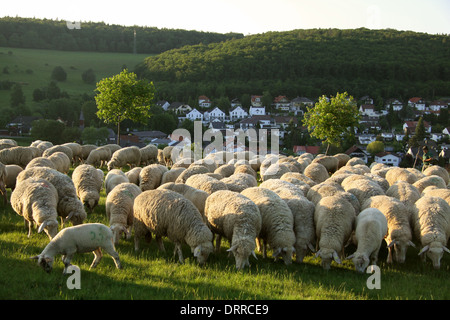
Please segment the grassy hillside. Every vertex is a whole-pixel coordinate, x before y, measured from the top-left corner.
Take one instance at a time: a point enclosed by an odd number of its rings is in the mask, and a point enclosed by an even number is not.
[[[62,66],[67,74],[67,80],[63,82],[57,82],[59,87],[71,95],[76,95],[85,93],[92,94],[96,84],[89,85],[82,81],[81,74],[89,68],[93,69],[97,80],[119,73],[125,64],[132,71],[136,64],[140,63],[149,54],[111,53],[81,52],[14,48],[0,47],[0,81],[8,80],[22,84],[22,89],[26,97],[26,105],[32,105],[32,93],[34,89],[43,87],[48,85],[51,80],[51,73],[56,66]],[[0,110],[5,107],[9,106],[11,90],[0,90]],[[2,73],[5,67],[8,69],[9,74]]]

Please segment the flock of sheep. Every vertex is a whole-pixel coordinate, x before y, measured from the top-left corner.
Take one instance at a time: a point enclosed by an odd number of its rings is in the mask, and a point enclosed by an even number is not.
[[[294,260],[301,264],[305,256],[313,254],[321,258],[323,269],[329,269],[333,261],[341,263],[342,259],[352,259],[356,271],[363,272],[370,265],[376,264],[382,243],[386,242],[388,253],[387,262],[405,263],[407,248],[419,246],[418,254],[424,261],[429,258],[435,268],[439,268],[444,251],[450,253],[446,246],[450,235],[450,198],[449,173],[442,167],[432,166],[422,172],[416,169],[393,167],[382,164],[373,164],[369,167],[360,158],[350,158],[347,154],[290,157],[275,155],[258,156],[248,152],[236,153],[220,152],[207,155],[204,159],[194,161],[192,155],[170,147],[160,150],[153,146],[142,148],[132,147],[81,145],[74,142],[55,146],[45,141],[35,141],[28,147],[19,147],[13,139],[2,139],[0,143],[0,190],[7,204],[7,188],[11,189],[10,204],[16,213],[22,216],[28,226],[28,238],[32,235],[33,228],[48,235],[50,241],[40,254],[34,257],[47,272],[51,271],[55,255],[62,255],[66,271],[74,254],[78,252],[93,252],[95,257],[91,267],[96,267],[102,256],[101,248],[112,256],[118,269],[123,267],[114,246],[124,237],[128,239],[134,236],[135,251],[139,251],[141,239],[148,241],[154,236],[160,250],[164,250],[163,237],[175,244],[174,254],[183,263],[182,245],[187,243],[198,263],[203,264],[213,252],[219,252],[223,236],[229,241],[231,247],[227,251],[234,256],[236,268],[241,269],[249,265],[250,256],[258,249],[265,258],[269,249],[274,257],[289,265]],[[105,206],[108,225],[86,222],[88,215],[98,204],[102,187],[107,194]],[[345,257],[345,247],[352,242],[357,250]],[[70,167],[74,168],[72,175],[68,175]],[[106,176],[101,168],[107,168]]]

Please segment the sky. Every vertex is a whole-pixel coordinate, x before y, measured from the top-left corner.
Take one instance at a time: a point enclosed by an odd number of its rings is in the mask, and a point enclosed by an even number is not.
[[[24,0],[14,0],[2,5],[0,9],[0,16],[42,18],[75,21],[84,22],[88,21],[127,26],[143,26],[174,29],[181,29],[224,33],[233,32],[241,33],[245,35],[262,33],[270,31],[287,31],[297,29],[328,28],[350,29],[364,27],[371,29],[383,29],[388,28],[436,34],[450,34],[450,0],[444,0],[247,0],[139,0],[135,1],[97,0],[38,0],[34,1]]]

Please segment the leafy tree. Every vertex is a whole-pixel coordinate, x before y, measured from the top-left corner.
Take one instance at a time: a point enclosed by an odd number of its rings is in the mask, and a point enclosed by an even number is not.
[[[94,84],[96,81],[96,77],[94,72],[91,68],[83,72],[81,76],[84,83],[89,84]]]
[[[99,119],[103,119],[107,123],[112,123],[117,125],[117,143],[120,144],[120,124],[123,120],[128,119],[135,122],[145,123],[150,116],[150,108],[155,96],[155,89],[153,83],[145,80],[138,80],[136,74],[125,69],[120,73],[111,77],[102,79],[97,85],[95,99],[97,104],[98,110],[96,114]]]
[[[328,99],[325,95],[319,98],[319,100],[314,107],[308,108],[304,118],[303,123],[308,129],[312,136],[317,138],[329,144],[340,146],[343,140],[354,135],[354,127],[358,125],[359,119],[359,114],[356,103],[354,101],[352,96],[348,96],[348,92],[340,93],[338,92],[335,97]],[[328,151],[328,147],[327,146],[326,155]]]
[[[368,152],[373,156],[379,153],[384,151],[385,147],[383,142],[381,141],[373,141],[367,145],[367,152]]]
[[[425,140],[426,134],[423,117],[420,117],[416,126],[415,131],[415,138],[417,142]]]
[[[64,123],[54,120],[49,120],[42,119],[33,121],[32,125],[31,134],[34,140],[44,140],[52,142],[54,144],[59,144],[63,143],[63,137],[62,135],[66,127]]]
[[[58,66],[54,68],[51,75],[51,79],[54,80],[61,82],[65,81],[67,78],[67,74],[64,69],[60,66]]]
[[[84,144],[88,144],[101,145],[106,143],[109,133],[107,128],[106,127],[96,128],[92,126],[88,127],[87,127],[82,131],[81,135],[81,139],[83,143]]]
[[[12,90],[10,98],[10,103],[11,107],[17,107],[22,104],[25,104],[25,96],[22,90],[22,89],[21,85],[17,84],[15,84],[12,88]]]

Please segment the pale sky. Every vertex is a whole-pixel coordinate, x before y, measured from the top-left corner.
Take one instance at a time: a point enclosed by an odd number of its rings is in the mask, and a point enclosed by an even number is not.
[[[222,33],[233,32],[248,34],[263,33],[269,31],[285,31],[297,29],[328,28],[350,29],[364,27],[371,29],[383,29],[388,28],[438,34],[450,34],[450,0],[444,0],[139,0],[135,1],[97,0],[38,0],[34,1],[14,0],[2,5],[0,9],[0,17],[11,16],[43,18],[73,21],[89,21],[130,26],[134,25],[163,28],[218,32]]]

